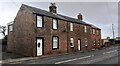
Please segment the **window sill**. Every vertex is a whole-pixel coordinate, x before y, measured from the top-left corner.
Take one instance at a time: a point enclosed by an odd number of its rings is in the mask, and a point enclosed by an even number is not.
[[[74,46],[69,46],[72,48],[74,48]]]
[[[52,29],[55,30],[59,30],[57,29]]]
[[[84,46],[87,47],[89,46]]]
[[[52,50],[56,50],[60,48],[52,48]]]

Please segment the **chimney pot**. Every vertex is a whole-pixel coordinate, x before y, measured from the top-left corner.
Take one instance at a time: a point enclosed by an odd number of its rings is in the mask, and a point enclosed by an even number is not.
[[[53,13],[57,13],[57,6],[56,8],[55,3],[50,3],[51,5],[49,7],[49,12]]]
[[[77,17],[78,17],[79,20],[83,20],[82,14],[80,12]]]

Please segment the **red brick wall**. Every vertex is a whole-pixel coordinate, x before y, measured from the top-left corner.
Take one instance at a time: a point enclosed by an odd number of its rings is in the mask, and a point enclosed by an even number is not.
[[[13,39],[14,41],[13,36],[13,32],[9,32],[8,30],[8,34],[7,38],[8,36],[7,41],[7,49],[9,52],[14,51],[14,48]]]
[[[70,31],[70,22],[69,22],[62,20],[58,20],[58,28],[57,30],[53,30],[52,27],[52,18],[45,16],[44,17],[44,28],[37,28],[36,25],[36,14],[33,14],[30,10],[25,7],[22,7],[19,11],[14,21],[15,21],[14,25],[13,32],[8,34],[8,49],[9,51],[17,53],[22,55],[29,56],[36,56],[36,37],[43,37],[44,39],[44,55],[49,54],[55,54],[62,53],[73,52],[78,51],[78,39],[82,40],[81,41],[81,50],[83,51],[87,50],[91,50],[93,47],[93,43],[92,43],[95,37],[98,41],[98,38],[101,38],[101,35],[97,36],[98,35],[91,35],[91,30],[90,32],[91,26],[87,26],[87,31],[85,34],[84,29],[84,25],[75,23],[73,23],[74,28],[73,31]],[[52,47],[52,36],[58,36],[59,38],[59,49],[57,49],[53,50]],[[74,38],[74,48],[71,48],[70,45],[70,38]],[[85,44],[85,38],[89,39],[88,40],[88,46],[86,49]]]
[[[36,37],[43,37],[44,39],[44,54],[51,54],[62,53],[66,53],[67,51],[67,34],[66,36],[67,33],[63,31],[66,30],[67,30],[67,25],[66,27],[67,23],[67,22],[62,20],[58,20],[58,29],[57,30],[53,30],[52,27],[52,18],[44,16],[44,28],[35,28],[36,31],[34,39],[36,39]],[[52,47],[52,37],[54,36],[58,36],[59,38],[59,49],[57,49],[53,50]],[[33,50],[36,51],[36,49]]]
[[[83,46],[83,51],[92,49],[90,47],[90,40],[91,42],[90,38],[91,34],[90,33],[90,27],[92,26],[87,26],[87,32],[84,32],[84,24],[83,26],[83,33],[81,33],[82,35],[82,40],[83,44],[82,48]],[[85,47],[85,38],[87,38],[88,42],[88,47]]]
[[[101,36],[101,30],[97,29],[95,29],[95,34],[91,33],[91,48],[96,49],[96,48],[100,48],[102,45]],[[96,38],[96,45],[94,47],[94,41]],[[100,40],[100,45],[98,45],[98,41]],[[100,34],[97,34],[97,30],[98,32],[99,30]],[[91,31],[92,31],[92,30],[91,29]]]
[[[81,49],[82,51],[87,50],[89,50],[89,44],[87,48],[85,46],[85,40],[83,39],[88,38],[88,43],[91,43],[89,42],[90,40],[90,26],[87,26],[87,32],[85,34],[84,29],[84,25],[75,23],[72,24],[74,24],[74,28],[73,31],[70,31],[70,23],[68,23],[68,41],[69,39],[68,43],[69,51],[68,49],[69,52],[78,51],[78,39],[82,40],[81,41]],[[70,45],[70,38],[74,38],[74,48],[71,48]]]
[[[28,56],[32,56],[34,54],[32,52],[33,46],[35,42],[33,42],[33,38],[32,38],[34,33],[33,30],[33,25],[34,25],[33,21],[34,17],[33,19],[33,14],[30,10],[25,7],[22,7],[19,11],[14,21],[13,34],[14,35],[8,34],[8,39],[13,36],[13,40],[12,38],[9,42],[8,40],[8,52],[10,48],[11,49],[15,49],[11,51],[22,55]],[[9,46],[14,46],[14,48],[12,47]],[[14,42],[11,42],[12,41]]]

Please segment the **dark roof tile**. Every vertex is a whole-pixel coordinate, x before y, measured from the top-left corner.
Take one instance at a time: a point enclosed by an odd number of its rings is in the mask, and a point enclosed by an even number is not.
[[[47,16],[60,19],[64,20],[75,23],[81,23],[82,24],[91,26],[91,24],[89,24],[85,22],[78,19],[73,18],[59,14],[52,13],[38,8],[29,6],[24,4],[21,5],[24,6],[28,8],[34,12],[32,13],[34,13]],[[97,27],[92,25],[93,29],[94,28],[101,29]]]

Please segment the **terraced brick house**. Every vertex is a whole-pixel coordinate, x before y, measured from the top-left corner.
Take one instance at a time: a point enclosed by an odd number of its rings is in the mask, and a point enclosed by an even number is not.
[[[97,27],[92,25],[91,34],[91,42],[94,43],[90,45],[92,45],[92,49],[94,49],[101,48],[102,44],[101,35],[101,29]]]
[[[56,3],[51,3],[51,4],[49,7],[49,11],[47,11],[37,8],[22,4],[22,5],[15,18],[13,23],[9,23],[8,26],[8,48],[7,48],[9,52],[12,52],[20,54],[26,56],[37,56],[53,54],[67,53],[79,51],[83,51],[90,50],[94,48],[93,43],[94,43],[93,40],[96,39],[96,42],[99,40],[99,47],[101,44],[101,31],[100,27],[98,32],[100,37],[94,37],[98,35],[93,35],[91,32],[92,29],[93,31],[93,25],[91,25],[83,21],[83,19],[82,14],[78,14],[77,17],[78,17],[77,19],[62,15],[57,13],[57,8],[55,4]],[[95,30],[97,30],[96,27]],[[97,45],[96,46],[97,48]]]

